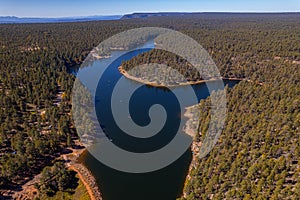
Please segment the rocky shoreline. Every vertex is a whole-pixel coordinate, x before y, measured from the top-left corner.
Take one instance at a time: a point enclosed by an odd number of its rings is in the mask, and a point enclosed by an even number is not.
[[[193,109],[196,109],[197,105],[195,105],[186,108],[186,112],[184,113],[184,117],[188,118],[187,119],[184,130],[184,132],[193,138],[193,141],[191,145],[192,156],[192,160],[189,166],[189,168],[187,176],[184,184],[184,188],[186,187],[187,183],[191,178],[190,173],[191,175],[192,170],[196,168],[197,164],[197,159],[199,156],[199,151],[202,144],[202,142],[197,142],[195,139],[196,134],[200,134],[202,133],[197,133],[197,129],[196,129],[191,126],[195,123],[197,123],[195,120],[196,118],[192,112]],[[183,189],[183,197],[185,197],[186,198],[188,194],[187,195]]]
[[[103,199],[97,184],[96,180],[92,174],[83,164],[79,162],[79,157],[87,151],[86,148],[82,148],[84,149],[72,149],[72,153],[65,155],[63,155],[63,159],[65,160],[66,165],[68,169],[73,170],[77,172],[78,176],[86,188],[86,190],[87,190],[91,200],[101,200]],[[76,147],[77,146],[83,146],[81,142],[80,141],[76,141],[77,143]]]
[[[74,146],[78,147],[82,147],[80,148],[67,148],[72,152],[67,154],[63,154],[55,160],[64,160],[66,167],[71,170],[75,171],[78,175],[78,177],[80,180],[84,185],[89,195],[91,200],[101,200],[103,199],[94,177],[90,171],[81,163],[77,160],[86,150],[82,145],[78,139],[77,141],[75,141],[76,145]],[[35,183],[39,183],[41,175],[42,174],[37,174],[33,179],[29,181],[24,185],[22,186],[22,190],[14,192],[12,195],[12,199],[23,200],[34,199],[38,197],[39,193],[39,191],[34,187]]]
[[[207,80],[190,81],[179,83],[175,85],[176,84],[171,85],[173,84],[164,85],[166,84],[160,84],[156,82],[152,82],[144,80],[141,78],[136,77],[131,75],[121,66],[119,66],[118,69],[121,74],[125,77],[129,79],[137,82],[155,87],[176,87],[183,86],[194,85],[208,82],[212,82],[220,80],[230,80],[234,81],[234,80],[238,81],[242,81],[244,80],[249,82],[253,82],[251,80],[244,78],[229,78],[221,77],[218,79],[219,78],[214,78]],[[260,82],[259,84],[261,84]]]
[[[70,169],[77,172],[79,178],[86,188],[91,200],[101,200],[103,199],[101,193],[100,193],[94,177],[88,169],[81,164],[74,164],[68,168]]]
[[[207,82],[211,82],[216,81],[221,79],[200,80],[196,81],[191,81],[175,84],[171,85],[173,84],[164,85],[166,84],[161,84],[154,82],[146,81],[141,78],[136,77],[129,74],[128,73],[127,71],[122,68],[122,66],[119,66],[118,69],[121,74],[125,77],[131,80],[144,84],[149,85],[155,87],[172,87],[185,86],[198,84]]]

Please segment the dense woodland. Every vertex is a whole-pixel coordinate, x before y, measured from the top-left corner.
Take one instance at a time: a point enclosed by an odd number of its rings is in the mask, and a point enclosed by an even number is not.
[[[217,144],[207,157],[194,161],[190,177],[185,186],[186,199],[299,199],[300,184],[300,163],[299,159],[300,153],[300,147],[299,143],[300,139],[299,128],[300,122],[299,105],[300,90],[299,83],[300,77],[299,66],[295,65],[290,65],[285,63],[277,67],[276,72],[266,73],[266,80],[262,85],[252,82],[242,81],[232,89],[228,89],[228,112],[225,127],[219,139]],[[197,106],[200,112],[199,127],[199,134],[195,141],[202,142],[205,136],[210,119],[210,102],[208,98]],[[281,74],[284,78],[280,78],[274,74]],[[288,67],[291,71],[285,71]]]
[[[95,22],[95,23],[37,24],[1,25],[0,58],[1,65],[0,72],[0,103],[1,107],[0,112],[0,187],[3,191],[16,188],[16,189],[34,175],[40,173],[45,166],[50,164],[64,149],[72,144],[72,140],[77,137],[70,112],[71,108],[70,98],[75,76],[68,73],[68,69],[81,63],[87,55],[91,49],[104,39],[115,33],[122,31],[126,28],[119,24],[114,26],[110,23]]]
[[[297,199],[300,195],[300,170],[299,166],[300,138],[299,128],[300,70],[300,14],[244,14],[200,14],[176,17],[152,17],[145,19],[76,23],[30,24],[12,24],[0,25],[0,170],[0,192],[21,186],[28,179],[39,173],[68,146],[72,145],[72,139],[77,138],[70,112],[71,107],[70,96],[75,76],[68,73],[69,68],[79,65],[93,48],[106,38],[127,29],[145,26],[156,26],[174,29],[189,35],[201,44],[211,55],[224,77],[234,77],[251,79],[255,82],[242,82],[228,91],[228,114],[225,128],[217,145],[207,157],[197,162],[184,189],[187,199]],[[202,134],[196,139],[200,140],[205,134],[209,117],[208,100],[198,105],[201,112],[199,130]]]
[[[189,63],[181,57],[170,52],[165,51],[157,49],[154,49],[148,52],[143,53],[129,60],[122,63],[122,68],[130,75],[141,79],[166,85],[177,85],[184,82],[189,81],[195,81],[203,79],[198,71]],[[151,63],[153,63],[159,64],[157,65]]]

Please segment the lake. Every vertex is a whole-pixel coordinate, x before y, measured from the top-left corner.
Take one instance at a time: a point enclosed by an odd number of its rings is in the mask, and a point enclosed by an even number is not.
[[[105,133],[111,140],[116,145],[123,149],[133,152],[142,153],[157,150],[163,147],[173,139],[178,129],[181,120],[187,120],[181,118],[182,114],[178,101],[175,96],[170,90],[163,88],[157,88],[149,86],[126,79],[131,87],[140,86],[131,98],[129,106],[131,119],[137,124],[141,126],[147,125],[150,121],[148,114],[149,108],[154,104],[159,104],[163,106],[167,113],[167,120],[162,130],[154,136],[146,139],[136,138],[126,134],[118,127],[113,118],[110,107],[111,103],[110,99],[115,85],[122,75],[119,73],[118,68],[124,60],[128,60],[139,54],[150,50],[154,48],[152,40],[141,47],[141,49],[125,53],[121,51],[112,51],[112,58],[97,60],[81,70],[85,72],[78,74],[86,81],[84,85],[93,85],[93,81],[98,80],[99,71],[104,70],[101,67],[112,61],[113,61],[106,70],[101,72],[103,74],[96,88],[91,86],[91,91],[95,93],[97,117],[105,131]],[[95,177],[98,185],[105,200],[118,200],[122,199],[139,200],[157,199],[168,200],[173,200],[181,196],[184,183],[192,157],[192,153],[189,148],[183,155],[170,165],[157,171],[139,174],[121,172],[104,165],[87,152],[82,155],[80,159],[83,164],[90,170]],[[196,94],[199,101],[208,97],[209,93],[205,83],[192,86]],[[176,91],[184,96],[187,86],[176,87]],[[232,87],[240,81],[224,81],[230,87]],[[121,90],[121,96],[126,94],[127,90]],[[193,105],[187,101],[185,106],[189,106]],[[214,88],[218,89],[217,83]]]

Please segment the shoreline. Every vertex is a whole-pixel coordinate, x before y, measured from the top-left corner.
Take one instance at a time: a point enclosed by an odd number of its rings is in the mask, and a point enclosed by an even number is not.
[[[74,171],[77,173],[78,177],[83,184],[88,193],[90,200],[101,200],[103,199],[101,195],[101,194],[98,189],[96,189],[94,188],[98,186],[91,186],[91,183],[87,182],[92,178],[94,179],[94,178],[87,168],[81,164],[75,164],[67,168]],[[87,177],[87,173],[89,174]]]
[[[185,179],[183,188],[182,195],[185,199],[189,195],[185,193],[185,189],[189,180],[191,179],[191,177],[190,175],[193,169],[195,169],[197,163],[197,159],[199,155],[199,151],[202,144],[202,142],[198,142],[194,139],[196,135],[197,134],[201,134],[201,132],[197,133],[197,132],[195,129],[191,128],[191,123],[193,123],[193,115],[191,111],[192,110],[199,104],[195,104],[197,105],[190,106],[185,108],[186,110],[184,114],[184,117],[188,119],[187,120],[185,126],[183,130],[185,133],[193,138],[192,145],[191,143],[190,147],[192,154],[192,159],[190,165],[189,163],[189,167],[187,175]]]
[[[62,155],[62,158],[65,162],[66,167],[71,170],[75,171],[78,175],[78,177],[82,183],[83,183],[89,195],[91,200],[101,200],[103,199],[99,189],[95,178],[88,168],[78,160],[87,150],[86,148],[78,149],[71,148],[72,152],[73,153]],[[77,139],[77,146],[83,146],[81,142]]]
[[[125,77],[129,79],[137,82],[155,87],[161,88],[172,87],[186,86],[190,85],[194,85],[208,82],[212,82],[220,80],[230,80],[254,82],[248,79],[242,78],[230,78],[220,77],[220,79],[215,78],[207,80],[191,81],[186,82],[184,83],[180,83],[177,85],[168,85],[168,86],[163,84],[159,84],[155,82],[146,81],[141,78],[138,78],[129,74],[128,73],[127,71],[122,68],[122,66],[119,66],[118,69],[121,74]],[[260,82],[259,84],[261,84]]]
[[[83,184],[90,198],[90,200],[101,200],[103,199],[98,186],[96,182],[96,180],[90,171],[81,163],[78,160],[79,157],[86,152],[86,148],[67,148],[67,149],[72,151],[73,152],[67,154],[63,154],[56,158],[53,162],[60,160],[63,160],[67,169],[75,171],[78,176],[78,177]],[[39,196],[39,191],[34,187],[35,183],[40,183],[41,173],[33,177],[33,179],[29,181],[25,184],[22,186],[22,190],[14,192],[12,195],[13,200],[14,199],[33,199]],[[78,140],[75,140],[75,146],[79,147],[83,147],[82,143]]]

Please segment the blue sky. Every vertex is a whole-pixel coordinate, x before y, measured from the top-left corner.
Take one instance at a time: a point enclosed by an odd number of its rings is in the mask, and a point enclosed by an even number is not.
[[[123,14],[135,12],[156,12],[165,11],[188,12],[211,12],[215,11],[220,12],[273,12],[300,12],[300,0],[149,0],[147,1],[139,0],[65,0],[0,0],[0,16],[36,17],[54,17],[77,16],[106,15]]]

